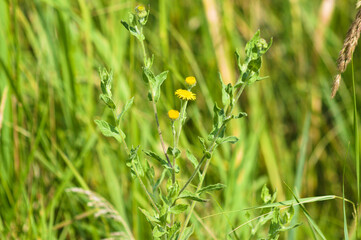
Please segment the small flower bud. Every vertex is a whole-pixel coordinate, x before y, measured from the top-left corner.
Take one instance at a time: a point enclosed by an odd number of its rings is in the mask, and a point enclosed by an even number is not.
[[[168,112],[168,116],[171,120],[175,120],[178,119],[179,115],[179,111],[175,110],[171,109],[173,110],[169,110]]]
[[[188,85],[192,86],[196,84],[196,78],[192,76],[190,76],[185,79],[185,80]]]
[[[135,9],[136,14],[139,19],[139,22],[144,26],[147,21],[148,11],[146,9],[144,5],[138,5]]]

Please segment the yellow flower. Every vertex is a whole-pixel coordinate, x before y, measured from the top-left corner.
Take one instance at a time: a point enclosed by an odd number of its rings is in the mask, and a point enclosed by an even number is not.
[[[173,110],[169,110],[168,112],[168,115],[171,120],[175,120],[178,119],[179,115],[179,111],[175,110],[171,109]]]
[[[190,76],[185,79],[185,80],[188,85],[192,85],[191,86],[196,84],[196,78],[192,76]]]
[[[177,91],[176,89],[175,95],[179,98],[185,100],[194,100],[196,99],[196,95],[190,91],[182,89],[178,89]]]
[[[137,15],[140,19],[145,18],[148,14],[144,5],[138,5],[135,9]]]

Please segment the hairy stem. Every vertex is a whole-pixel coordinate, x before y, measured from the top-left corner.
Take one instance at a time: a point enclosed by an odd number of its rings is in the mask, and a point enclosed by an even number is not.
[[[155,209],[159,214],[160,212],[154,201],[150,195],[148,191],[145,186],[145,185],[142,180],[137,171],[133,171],[136,173],[137,178],[138,178],[140,183],[148,198]],[[134,163],[132,164],[133,166],[133,168],[135,168]]]
[[[174,172],[173,166],[171,162],[167,153],[163,138],[162,133],[159,122],[158,117],[158,115],[155,101],[154,100],[152,95],[152,104],[156,122],[157,126],[158,133],[160,140],[163,152],[166,158],[168,164],[170,168],[172,168],[173,171]],[[144,43],[144,40],[140,40],[140,42],[143,54],[144,67],[148,67],[147,64],[147,55]],[[175,181],[175,174],[173,173],[172,176],[172,182],[174,185]],[[143,32],[143,28],[141,26],[140,30],[141,34]],[[152,88],[151,91],[152,93]]]
[[[124,145],[124,147],[126,151],[126,152],[129,156],[129,149],[126,142],[125,141],[125,140],[121,134],[119,134]],[[117,119],[116,112],[117,111],[113,110],[113,114],[115,122],[117,123]],[[117,128],[120,129],[120,128],[119,124],[116,124]]]
[[[173,167],[172,163],[171,163],[168,155],[166,149],[163,138],[162,133],[159,122],[158,117],[156,106],[155,102],[152,99],[152,103],[155,117],[158,131],[158,134],[160,139],[163,152],[167,160],[169,167],[172,168],[173,172],[172,177],[172,182],[174,185],[175,181],[175,176]]]
[[[183,225],[182,226],[178,239],[181,239],[182,235],[183,235],[184,231],[188,224],[192,215],[196,203],[197,202],[193,201],[189,212]],[[195,170],[191,176],[181,190],[180,189],[179,195],[183,192],[193,179],[200,168],[205,158],[205,153],[202,158]],[[235,104],[238,100],[243,92],[246,86],[246,83],[243,83],[240,89],[237,93],[235,99],[234,97],[233,102],[228,114],[227,115],[226,119],[230,117],[231,117],[232,112]],[[200,190],[203,184],[203,182],[209,166],[211,158],[208,158],[205,164],[205,166],[200,179],[199,183],[198,183],[196,191]],[[216,135],[215,136],[213,141],[207,151],[210,153],[212,153],[216,146],[216,140],[218,139],[219,135],[223,129],[227,126],[224,122],[221,127],[218,130]],[[225,106],[225,109],[228,109],[228,106]]]
[[[187,105],[188,101],[183,101],[182,99],[181,104],[181,108],[180,119],[178,128],[176,141],[175,143],[175,147],[177,147],[179,142],[180,135],[181,133],[182,127],[185,121],[185,112]]]
[[[184,223],[181,228],[180,233],[178,237],[178,239],[182,239],[181,238],[188,223],[189,222],[193,212],[196,203],[194,200],[191,205],[190,210]],[[200,181],[197,187],[197,191],[201,189],[204,179],[208,169],[211,158],[208,158],[206,162],[205,167],[201,176]]]

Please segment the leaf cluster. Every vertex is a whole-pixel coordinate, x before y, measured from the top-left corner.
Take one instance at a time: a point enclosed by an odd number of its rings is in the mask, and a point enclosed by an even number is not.
[[[292,229],[302,225],[299,223],[292,225],[291,224],[292,219],[294,215],[294,208],[292,204],[288,205],[290,206],[285,205],[284,207],[288,207],[287,210],[282,210],[280,206],[276,205],[270,208],[263,208],[260,216],[255,224],[249,223],[249,225],[251,228],[252,236],[257,236],[259,229],[269,223],[268,236],[260,239],[271,240],[275,240],[279,239],[281,233]],[[269,190],[265,184],[262,189],[261,194],[261,198],[264,204],[267,205],[273,204],[275,202],[277,195],[277,190],[272,194],[270,194]]]

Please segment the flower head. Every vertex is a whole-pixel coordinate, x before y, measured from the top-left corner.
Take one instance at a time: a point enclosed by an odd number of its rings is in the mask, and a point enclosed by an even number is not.
[[[178,119],[179,115],[179,111],[175,110],[171,109],[173,110],[169,110],[168,112],[168,115],[171,120],[175,120]]]
[[[196,78],[192,76],[190,76],[185,79],[185,80],[188,85],[192,86],[196,84]]]
[[[177,91],[176,89],[175,95],[179,98],[185,100],[194,100],[196,99],[196,95],[192,92],[187,90],[182,89],[178,89]]]
[[[147,17],[148,13],[144,5],[141,4],[139,5],[135,8],[135,11],[137,15],[140,19]]]

